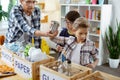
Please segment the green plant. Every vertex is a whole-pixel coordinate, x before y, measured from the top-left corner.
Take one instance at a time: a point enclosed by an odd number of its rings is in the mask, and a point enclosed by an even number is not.
[[[2,9],[2,5],[0,3],[0,22],[4,17],[4,19],[7,18],[8,20],[9,14],[13,6],[15,5],[16,1],[17,0],[10,0],[9,3],[8,8],[8,12],[3,11]]]
[[[100,30],[100,27],[97,27],[97,30]]]
[[[2,13],[0,12],[0,21],[2,18]],[[2,6],[0,4],[0,11],[2,10]]]
[[[1,21],[3,16],[4,20],[6,18],[8,18],[8,12],[6,12],[2,10],[0,10],[1,17],[0,20]]]
[[[3,19],[8,18],[8,12],[3,11],[2,9],[2,5],[0,5],[0,20],[1,22],[2,18],[5,18]]]
[[[120,53],[120,23],[117,22],[117,26],[113,27],[114,26],[109,26],[108,29],[109,30],[105,32],[105,37],[107,48],[109,52],[109,57],[112,59],[119,59]],[[114,33],[113,28],[116,28],[116,30]]]

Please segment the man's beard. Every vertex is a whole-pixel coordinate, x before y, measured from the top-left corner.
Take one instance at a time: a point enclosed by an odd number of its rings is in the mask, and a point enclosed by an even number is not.
[[[27,14],[30,15],[32,14],[33,10],[34,9],[28,9]]]

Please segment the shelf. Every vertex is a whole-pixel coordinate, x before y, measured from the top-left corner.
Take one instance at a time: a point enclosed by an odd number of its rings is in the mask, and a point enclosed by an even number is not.
[[[100,20],[96,20],[88,19],[88,21],[95,22],[96,22],[100,23],[101,21]]]
[[[59,4],[62,6],[78,6],[80,4]]]
[[[65,19],[64,15],[63,17],[62,15],[61,18]]]
[[[93,33],[89,33],[90,37],[91,36],[99,37],[101,35]]]
[[[104,5],[91,4],[61,4],[61,6],[89,6],[100,7]],[[108,4],[103,4],[106,5],[110,5]]]
[[[96,22],[100,23],[101,21],[100,20],[96,20],[88,19],[88,21],[92,22]],[[63,16],[60,17],[63,19],[65,19],[65,17]]]

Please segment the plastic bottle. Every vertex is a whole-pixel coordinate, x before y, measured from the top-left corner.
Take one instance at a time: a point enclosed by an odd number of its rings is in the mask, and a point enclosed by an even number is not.
[[[67,76],[71,76],[71,62],[68,58],[67,61]]]
[[[63,66],[64,68],[63,63],[62,61],[59,61],[58,72],[63,73]]]

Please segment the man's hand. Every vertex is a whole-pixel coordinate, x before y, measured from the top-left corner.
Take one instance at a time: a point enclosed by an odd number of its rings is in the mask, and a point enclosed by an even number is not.
[[[58,32],[58,30],[53,33],[48,32],[47,35],[51,38],[53,38],[57,36]]]

